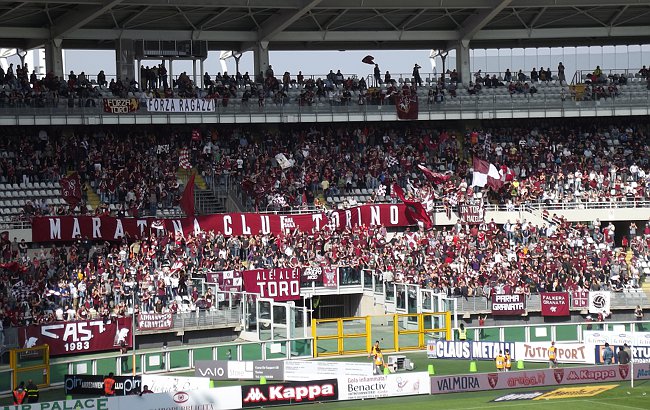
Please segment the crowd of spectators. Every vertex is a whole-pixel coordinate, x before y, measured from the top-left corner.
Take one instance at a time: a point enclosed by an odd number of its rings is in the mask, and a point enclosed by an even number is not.
[[[480,70],[461,85],[457,70],[447,70],[446,74],[427,79],[425,88],[416,63],[411,78],[394,78],[387,70],[383,76],[376,65],[373,84],[368,84],[363,75],[343,75],[340,70],[332,70],[322,77],[306,76],[301,72],[294,75],[286,71],[281,75],[275,73],[272,66],[253,76],[247,72],[230,75],[226,72],[213,75],[205,72],[200,82],[183,71],[177,78],[170,78],[164,63],[141,67],[138,78],[112,78],[108,80],[103,70],[91,77],[84,72],[77,74],[73,71],[62,77],[56,76],[51,72],[40,79],[33,69],[30,75],[27,64],[14,68],[12,63],[5,72],[0,67],[0,107],[26,107],[77,106],[96,107],[99,98],[111,96],[123,98],[131,97],[143,100],[150,98],[207,98],[216,100],[220,106],[227,107],[236,99],[243,106],[263,107],[268,104],[283,105],[290,103],[308,106],[321,102],[337,105],[369,105],[394,104],[393,98],[407,82],[411,93],[418,95],[430,104],[443,102],[447,98],[457,96],[458,87],[465,87],[470,95],[480,94],[482,88],[493,88],[506,87],[510,94],[536,94],[540,83],[554,83],[563,87],[567,85],[564,65],[560,62],[555,73],[548,67],[533,68],[528,75],[521,70],[514,74],[508,69],[502,75],[484,74]],[[596,100],[620,95],[620,86],[628,83],[625,74],[606,74],[598,67],[584,79],[588,87],[578,93],[572,93],[575,99]],[[644,67],[637,73],[647,80],[648,70]]]
[[[303,206],[313,202],[325,207],[332,205],[328,198],[362,188],[376,192],[370,200],[398,201],[390,194],[393,182],[405,188],[407,195],[423,201],[429,209],[441,204],[454,213],[459,202],[485,201],[505,205],[507,209],[534,202],[584,204],[597,201],[616,207],[648,199],[649,149],[647,143],[648,124],[614,119],[573,123],[572,127],[560,123],[492,124],[488,128],[459,131],[435,129],[428,123],[391,124],[295,125],[276,129],[229,127],[193,131],[186,127],[163,129],[88,129],[40,132],[32,135],[6,133],[1,149],[0,182],[15,183],[54,180],[74,170],[107,202],[119,205],[115,215],[145,212],[167,195],[178,195],[178,152],[187,148],[190,160],[205,175],[241,187],[243,201],[251,208]],[[26,244],[3,238],[0,311],[7,325],[126,314],[135,296],[137,310],[178,312],[216,308],[215,294],[195,288],[191,279],[208,271],[237,270],[259,267],[303,267],[315,264],[377,270],[385,281],[419,284],[451,295],[470,296],[501,292],[529,292],[577,288],[620,290],[638,286],[642,276],[638,263],[648,261],[650,225],[629,227],[629,235],[617,238],[612,224],[569,224],[550,212],[544,225],[514,219],[503,227],[490,222],[472,226],[464,224],[424,231],[415,227],[397,235],[381,227],[360,227],[346,232],[287,232],[278,236],[226,237],[210,231],[185,238],[163,233],[144,240],[97,244],[82,238],[70,246],[29,250]],[[472,187],[472,157],[483,158],[500,167],[504,184],[500,191]],[[423,165],[450,178],[445,182],[430,182],[416,166]],[[36,213],[69,212],[43,207]],[[105,205],[94,212],[110,213]]]

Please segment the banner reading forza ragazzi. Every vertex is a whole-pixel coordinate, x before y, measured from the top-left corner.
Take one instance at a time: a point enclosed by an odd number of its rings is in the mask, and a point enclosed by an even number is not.
[[[189,98],[185,99],[165,98],[149,98],[146,103],[147,110],[150,112],[177,113],[187,113],[210,112],[215,112],[215,100],[211,99],[195,99]]]
[[[79,216],[58,216],[38,217],[32,218],[32,242],[72,241],[80,237],[86,237],[92,240],[117,241],[128,235],[131,238],[140,238],[149,236],[154,223],[169,231],[186,235],[198,230],[219,232],[226,236],[241,235],[276,234],[296,229],[305,232],[312,232],[324,229],[328,224],[335,227],[339,231],[361,225],[370,225],[392,227],[410,226],[417,223],[406,215],[406,206],[402,204],[380,204],[376,205],[366,205],[325,213],[279,215],[273,214],[243,213],[229,213],[178,219],[126,218]]]
[[[113,319],[107,323],[102,320],[91,320],[67,322],[62,322],[40,325],[32,325],[19,328],[18,333],[20,345],[27,348],[45,344],[49,345],[51,356],[85,353],[109,350],[118,350],[123,342],[129,349],[132,345],[131,328],[132,324],[131,317]]]

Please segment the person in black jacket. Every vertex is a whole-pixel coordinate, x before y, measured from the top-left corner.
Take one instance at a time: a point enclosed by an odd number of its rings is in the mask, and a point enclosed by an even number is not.
[[[34,380],[29,379],[26,387],[27,397],[27,403],[38,403],[39,399],[39,390],[37,386],[33,381]]]
[[[625,345],[619,348],[617,359],[618,359],[618,363],[622,365],[625,365],[630,363],[630,353],[629,353],[627,344],[623,344]]]

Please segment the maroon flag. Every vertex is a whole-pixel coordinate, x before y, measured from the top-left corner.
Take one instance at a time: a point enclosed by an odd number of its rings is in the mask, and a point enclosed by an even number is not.
[[[447,182],[451,176],[450,174],[443,174],[434,172],[426,167],[422,165],[418,165],[418,167],[423,173],[427,179],[437,185]]]
[[[73,208],[80,202],[81,198],[81,183],[79,175],[76,172],[71,174],[66,177],[60,179],[60,182],[62,198]]]
[[[180,200],[179,204],[184,213],[189,217],[193,217],[195,213],[194,196],[194,189],[195,173],[193,173],[188,180]]]
[[[542,316],[570,316],[569,301],[569,296],[567,292],[548,292],[540,294],[541,300],[541,312]]]
[[[418,118],[419,107],[418,106],[418,100],[416,95],[411,95],[408,93],[403,93],[396,96],[395,107],[396,105],[397,115],[398,119],[405,120],[417,120]]]
[[[374,57],[370,55],[366,55],[361,61],[366,64],[372,65],[375,64],[374,61]]]
[[[405,214],[406,218],[414,223],[421,222],[424,224],[425,229],[429,229],[433,226],[433,222],[421,203],[416,201],[406,199],[403,189],[397,184],[395,182],[392,187],[394,193],[406,206]]]
[[[526,313],[526,299],[525,295],[521,294],[505,295],[507,294],[494,294],[491,296],[492,306],[492,315],[520,315]]]

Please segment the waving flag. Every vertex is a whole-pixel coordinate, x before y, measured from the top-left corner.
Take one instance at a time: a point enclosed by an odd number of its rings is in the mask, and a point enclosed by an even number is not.
[[[184,148],[180,150],[179,155],[179,167],[183,169],[188,170],[192,168],[192,166],[190,162],[189,152],[187,148]]]
[[[366,64],[372,65],[375,64],[374,61],[374,57],[370,55],[366,55],[361,61]]]
[[[60,182],[62,198],[74,209],[81,200],[81,183],[79,175],[76,172],[66,177],[60,179]]]
[[[433,226],[433,222],[429,216],[421,203],[416,201],[406,199],[403,189],[397,184],[393,184],[392,189],[395,194],[406,206],[406,216],[410,221],[415,222],[423,222],[425,229],[429,229]]]
[[[484,160],[474,157],[473,160],[473,181],[472,186],[485,187],[486,185],[496,191],[503,186],[503,181],[501,180],[501,176],[496,166]]]
[[[451,176],[450,174],[443,174],[435,172],[422,165],[418,165],[418,167],[423,173],[427,179],[437,185],[447,182]]]
[[[185,188],[181,197],[179,205],[187,217],[191,217],[195,215],[194,192],[194,185],[196,173],[192,173],[186,184]]]

